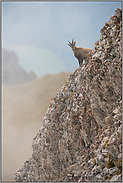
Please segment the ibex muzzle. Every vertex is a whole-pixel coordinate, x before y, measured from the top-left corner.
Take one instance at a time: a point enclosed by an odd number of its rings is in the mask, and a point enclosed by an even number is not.
[[[68,46],[70,46],[73,52],[75,57],[78,59],[79,65],[80,67],[83,63],[83,60],[87,59],[87,57],[88,57],[90,52],[92,52],[92,50],[88,48],[77,47],[75,46],[76,42],[75,43],[74,39],[72,39],[72,43],[70,43],[69,39],[68,42]]]

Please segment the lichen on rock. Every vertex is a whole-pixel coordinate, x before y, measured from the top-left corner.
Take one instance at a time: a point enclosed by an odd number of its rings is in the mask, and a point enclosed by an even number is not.
[[[122,68],[122,10],[117,9],[114,16],[107,22],[100,32],[100,39],[95,45],[92,56],[85,60],[85,63],[71,75],[61,89],[51,101],[46,113],[42,121],[43,126],[33,139],[32,146],[33,150],[32,157],[27,160],[21,169],[16,172],[15,177],[15,181],[60,182],[69,182],[110,181],[122,181],[121,169],[122,145]]]

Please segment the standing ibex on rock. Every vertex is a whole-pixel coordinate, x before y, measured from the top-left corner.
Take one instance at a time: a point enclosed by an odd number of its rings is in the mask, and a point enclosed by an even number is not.
[[[88,48],[77,47],[75,46],[76,42],[75,43],[74,39],[72,39],[72,43],[71,44],[69,40],[68,39],[69,44],[68,44],[71,48],[73,52],[75,57],[77,58],[79,62],[79,66],[81,66],[83,62],[83,60],[84,60],[88,57],[90,52],[92,52],[92,50]]]

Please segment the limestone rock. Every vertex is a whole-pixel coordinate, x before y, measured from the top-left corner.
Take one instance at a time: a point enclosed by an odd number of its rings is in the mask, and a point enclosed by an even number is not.
[[[121,37],[122,35],[122,14],[120,9],[117,9],[114,16],[109,20],[101,30],[100,39],[96,44],[91,57],[87,59],[83,65],[72,74],[69,77],[67,81],[56,95],[55,97],[51,99],[49,107],[43,119],[43,126],[34,138],[32,144],[33,152],[31,158],[26,161],[21,169],[16,172],[15,177],[16,182],[17,181],[62,182],[84,182],[95,181],[99,182],[112,181],[122,181],[121,173],[122,169],[121,165],[122,163],[121,159],[122,143],[122,121],[121,117],[122,111],[122,41]]]

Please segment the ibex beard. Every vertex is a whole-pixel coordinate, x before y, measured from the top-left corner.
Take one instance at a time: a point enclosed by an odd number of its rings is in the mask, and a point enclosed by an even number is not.
[[[68,46],[70,46],[73,52],[75,57],[78,59],[79,65],[80,67],[83,63],[83,60],[87,59],[89,56],[89,55],[92,51],[92,49],[88,48],[77,47],[75,46],[76,42],[75,43],[74,39],[72,39],[72,43],[70,43],[69,39],[68,42]]]

